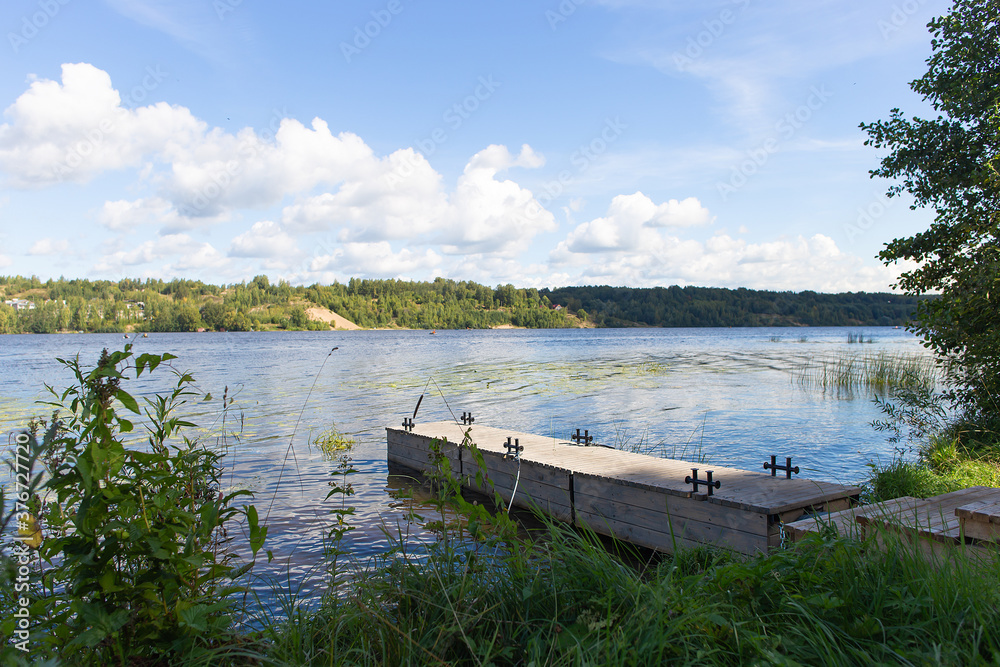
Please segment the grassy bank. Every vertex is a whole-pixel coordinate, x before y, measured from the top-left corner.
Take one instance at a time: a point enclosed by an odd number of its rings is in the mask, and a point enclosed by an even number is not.
[[[546,539],[492,554],[454,549],[388,558],[313,612],[296,612],[288,622],[270,624],[261,639],[266,645],[267,665],[393,664],[516,665],[988,664],[1000,660],[1000,568],[971,566],[959,551],[943,568],[919,558],[908,545],[893,542],[885,552],[864,543],[825,534],[769,556],[746,560],[707,548],[649,560],[643,568],[627,565],[588,535],[552,526]]]

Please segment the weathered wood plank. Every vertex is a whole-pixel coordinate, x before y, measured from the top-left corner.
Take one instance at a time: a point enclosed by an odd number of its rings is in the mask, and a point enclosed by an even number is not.
[[[975,502],[995,498],[999,490],[988,487],[971,487],[932,498],[915,504],[911,511],[886,519],[878,517],[858,516],[858,522],[864,526],[877,525],[896,528],[935,540],[947,543],[960,542],[962,537],[961,522],[956,513],[958,507]]]
[[[387,437],[387,458],[395,457],[404,458],[419,464],[418,470],[432,470],[429,452],[430,439],[415,437],[410,437],[406,434],[388,432]],[[449,461],[453,474],[459,474],[461,469],[459,459],[460,455],[458,445],[450,442],[441,443],[441,451]]]
[[[592,525],[594,520],[610,521],[617,525],[628,525],[647,530],[650,534],[659,533],[662,542],[670,552],[675,539],[693,540],[705,544],[718,544],[724,542],[728,548],[744,552],[749,552],[758,547],[766,537],[766,533],[762,534],[742,531],[715,524],[698,521],[683,516],[645,509],[614,502],[602,498],[578,494],[574,497],[577,522]],[[674,505],[701,502],[694,499],[674,499]]]
[[[785,524],[785,530],[793,540],[797,541],[811,532],[818,532],[828,525],[837,528],[838,534],[848,536],[860,536],[862,530],[857,521],[858,516],[866,515],[891,521],[893,517],[913,512],[916,504],[924,502],[919,499],[907,496],[875,504],[850,508],[834,512],[819,513],[804,519]]]
[[[522,470],[521,476],[517,483],[517,488],[513,503],[517,506],[528,506],[530,500],[540,503],[544,502],[564,506],[568,511],[571,507],[568,483],[564,486],[556,486],[534,480]],[[464,485],[491,496],[496,491],[505,501],[509,502],[514,489],[515,477],[504,472],[491,474],[485,479],[482,487],[475,482],[475,468],[464,476]]]
[[[644,488],[620,483],[616,480],[581,474],[574,474],[574,493],[577,497],[582,494],[597,497],[603,497],[611,501],[642,509],[649,510],[762,535],[766,534],[768,521],[767,516],[759,513],[750,513],[731,508],[712,506],[704,502],[702,498],[696,497],[690,502],[684,502],[687,498]]]
[[[982,500],[958,507],[955,511],[960,521],[965,536],[979,540],[994,542],[1000,542],[1000,501]]]
[[[745,553],[753,553],[767,550],[767,537],[729,530],[716,526],[694,522],[687,523],[678,531],[676,526],[672,537],[668,526],[658,530],[648,528],[605,516],[600,513],[584,511],[577,508],[576,515],[577,523],[585,525],[596,532],[617,537],[626,541],[669,553],[673,552],[675,547],[687,547],[708,545],[731,549]],[[697,539],[692,539],[692,535],[697,535]]]

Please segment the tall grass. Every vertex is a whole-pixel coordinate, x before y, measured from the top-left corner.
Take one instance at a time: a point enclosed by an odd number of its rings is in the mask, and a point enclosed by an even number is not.
[[[874,341],[873,337],[870,334],[866,340],[863,332],[848,332],[847,339],[847,344],[864,343],[873,343]]]
[[[800,368],[795,374],[799,383],[804,386],[818,387],[825,391],[852,393],[859,391],[871,391],[882,394],[899,387],[921,387],[932,388],[940,382],[940,372],[933,359],[927,355],[880,351],[873,353],[843,353],[835,357],[821,360],[817,363]]]
[[[887,538],[885,549],[830,534],[818,535],[770,556],[748,559],[704,548],[660,558],[646,556],[644,567],[631,567],[610,553],[593,535],[550,523],[548,539],[485,554],[435,547],[418,557],[397,558],[369,570],[346,599],[329,600],[320,608],[268,629],[269,665],[401,664],[440,665],[572,665],[901,664],[985,664],[1000,660],[1000,565],[969,563],[958,550],[944,568],[920,558],[910,545]]]

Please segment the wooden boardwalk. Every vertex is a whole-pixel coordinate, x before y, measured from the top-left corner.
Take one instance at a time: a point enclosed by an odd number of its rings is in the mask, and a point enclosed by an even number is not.
[[[864,537],[879,528],[876,537],[880,537],[887,530],[902,536],[928,555],[943,557],[950,550],[961,544],[972,554],[989,558],[997,554],[997,545],[1000,540],[1000,488],[977,486],[925,499],[907,497],[828,514],[822,514],[790,524],[786,527],[790,536],[796,540],[825,526],[835,526],[841,535]]]
[[[429,447],[432,440],[447,441],[442,447],[454,474],[462,479],[463,486],[491,494],[495,491],[508,504],[517,481],[513,506],[534,508],[550,516],[643,546],[669,552],[680,546],[717,545],[745,553],[765,552],[780,544],[782,525],[814,511],[834,512],[848,508],[861,491],[856,487],[797,478],[774,477],[766,473],[654,457],[596,446],[581,446],[569,441],[477,425],[465,426],[448,421],[416,425],[413,429],[387,428],[388,462],[421,471],[429,470]],[[697,467],[702,480],[709,469],[721,486],[710,494],[703,485],[696,491],[684,480]],[[462,443],[467,432],[482,454],[486,480],[481,486],[475,481],[479,466]],[[507,455],[506,439],[515,438],[523,448],[519,461]]]

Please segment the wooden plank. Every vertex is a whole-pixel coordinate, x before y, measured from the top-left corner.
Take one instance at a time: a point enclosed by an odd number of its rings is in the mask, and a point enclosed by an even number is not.
[[[576,514],[577,522],[586,526],[598,533],[613,536],[629,542],[657,550],[672,553],[675,546],[687,548],[708,545],[732,549],[732,543],[738,543],[742,552],[750,553],[767,550],[767,538],[763,536],[753,536],[745,532],[735,537],[732,532],[715,526],[717,533],[706,539],[693,540],[676,534],[672,538],[668,530],[654,530],[606,517],[596,513],[586,512],[578,510]]]
[[[389,454],[387,460],[391,463],[402,465],[417,471],[423,472],[427,472],[428,465],[426,461],[420,461],[401,455],[397,452],[394,454]]]
[[[738,509],[710,506],[697,496],[687,503],[685,498],[666,494],[659,491],[617,483],[617,480],[610,480],[583,474],[574,474],[574,496],[587,495],[605,498],[612,502],[621,503],[637,508],[658,511],[662,513],[762,535],[767,533],[767,516],[759,513],[749,513]]]
[[[973,521],[985,523],[1000,524],[1000,500],[991,500],[977,501],[967,505],[962,506],[956,509],[956,515],[960,518],[967,518]],[[1000,498],[1000,488],[995,491]]]
[[[956,557],[966,558],[973,563],[990,567],[994,565],[998,557],[997,549],[989,547],[987,543],[944,542],[929,537],[906,531],[893,530],[892,524],[884,525],[870,526],[865,528],[866,536],[874,531],[873,537],[877,545],[883,549],[887,548],[887,541],[903,539],[905,544],[916,551],[919,555],[932,561],[943,564]]]
[[[521,477],[518,481],[515,499],[515,505],[528,505],[528,498],[538,503],[545,502],[562,506],[569,510],[571,506],[568,488],[555,486],[542,483],[536,483],[522,473]],[[514,488],[515,477],[504,473],[490,475],[482,486],[477,485],[475,481],[475,471],[471,471],[470,475],[464,478],[464,485],[491,496],[496,491],[505,501],[509,501]]]
[[[813,532],[818,532],[827,526],[834,526],[840,535],[851,536],[858,536],[862,533],[857,521],[858,516],[866,515],[890,520],[894,516],[913,511],[916,504],[923,501],[909,496],[871,505],[844,509],[839,511],[820,513],[785,525],[786,532],[796,541]]]
[[[759,547],[766,535],[757,534],[736,530],[715,524],[707,523],[659,511],[648,510],[610,501],[604,498],[575,494],[575,514],[578,522],[590,525],[597,520],[606,520],[613,526],[627,525],[648,530],[650,534],[657,533],[661,535],[660,540],[663,544],[672,545],[676,538],[695,541],[705,544],[717,544],[725,541],[727,548],[746,553],[752,553]],[[696,503],[700,501],[689,499],[683,500],[675,499],[675,504]]]
[[[888,520],[865,516],[858,516],[858,522],[865,526],[877,524],[894,527],[922,536],[947,543],[961,542],[962,535],[960,518],[955,514],[958,507],[975,502],[995,497],[997,490],[989,487],[972,487],[939,496],[917,503],[911,512],[903,513]]]
[[[1000,501],[981,500],[956,508],[956,514],[959,518],[963,532],[966,537],[993,542],[1000,542]],[[1000,490],[996,491],[1000,494]]]
[[[414,462],[418,465],[418,469],[430,471],[433,467],[429,457],[429,449],[413,446],[412,443],[404,441],[398,441],[389,445],[387,449],[387,457],[391,459],[394,457],[407,459]],[[460,473],[460,466],[457,448],[453,448],[451,452],[446,450],[443,452],[449,460],[451,471],[456,475]]]
[[[512,460],[503,458],[494,453],[488,452],[483,453],[484,473],[484,485],[480,486],[476,481],[476,476],[480,468],[466,450],[463,454],[463,473],[464,483],[473,488],[491,493],[495,490],[508,502],[516,481],[518,495],[524,495],[538,503],[549,502],[570,509],[569,472],[524,461],[520,462],[520,475],[518,479],[518,464]],[[519,504],[515,497],[515,505]]]

